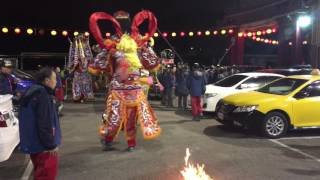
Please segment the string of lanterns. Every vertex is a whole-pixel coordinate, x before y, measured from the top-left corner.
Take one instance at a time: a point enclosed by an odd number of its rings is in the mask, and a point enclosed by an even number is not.
[[[50,32],[51,37],[52,36],[56,36],[60,34],[63,36],[67,37],[70,33],[73,33],[74,36],[77,36],[81,33],[77,31],[73,31],[61,30],[59,31],[54,29],[52,30],[47,30],[41,29],[37,30],[36,28],[21,28],[17,27],[13,28],[3,27],[2,26],[1,31],[3,34],[7,34],[11,31],[18,35],[24,32],[28,34],[29,35],[44,35],[46,31],[47,32]],[[88,32],[82,32],[85,36],[89,36],[91,34]]]
[[[35,35],[37,34],[42,35],[46,34],[44,33],[49,31],[52,36],[56,36],[60,34],[63,36],[68,36],[71,32],[75,36],[79,35],[81,33],[78,31],[73,31],[61,30],[59,31],[55,29],[51,30],[47,30],[41,29],[37,30],[36,28],[22,28],[16,27],[14,28],[2,27],[1,32],[2,30],[2,33],[6,34],[13,30],[15,34],[20,34],[24,32],[25,32],[29,35]],[[230,35],[234,34],[234,29],[221,29],[219,30],[210,31],[208,30],[204,31],[200,31],[192,32],[194,31],[184,32],[182,31],[178,33],[176,32],[163,32],[161,35],[164,37],[178,37],[178,35],[181,37],[190,36],[188,37],[199,36],[205,35],[203,36],[218,35]],[[267,34],[275,33],[277,30],[274,28],[270,28],[262,31],[252,32],[243,33],[245,32],[239,32],[238,35],[240,37],[244,36],[245,37],[257,36]],[[105,35],[107,37],[111,36],[111,32],[106,32]],[[91,34],[89,32],[85,31],[86,32],[81,32],[88,36]],[[155,33],[153,37],[159,37],[160,35],[159,33]]]
[[[77,36],[82,33],[86,36],[90,36],[90,33],[87,31],[83,31],[61,30],[57,30],[55,29],[49,30],[33,28],[7,27],[1,27],[1,33],[6,34],[13,32],[18,35],[24,33],[31,35],[43,35],[49,32],[51,36],[56,36],[61,35],[67,37],[70,35]],[[223,29],[200,31],[191,31],[187,32],[183,31],[179,32],[167,32],[157,33],[159,32],[154,33],[153,37],[157,38],[161,36],[167,38],[187,37],[214,36],[222,35],[225,36],[227,35],[234,36],[235,30],[231,28],[221,28]],[[268,35],[276,33],[278,31],[277,28],[267,28],[262,30],[250,31],[246,31],[244,30],[237,33],[238,38],[245,38],[250,39],[256,42],[275,45],[279,45],[279,41],[268,38],[263,38],[264,35]],[[109,32],[105,32],[105,37],[111,37],[113,33]],[[305,45],[309,42],[306,41],[301,42]],[[289,42],[289,46],[292,46],[292,42]]]

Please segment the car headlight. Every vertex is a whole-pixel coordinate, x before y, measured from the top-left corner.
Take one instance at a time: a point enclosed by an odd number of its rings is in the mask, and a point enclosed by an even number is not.
[[[219,94],[215,93],[207,93],[206,95],[205,93],[205,98],[206,98],[214,97]]]
[[[233,112],[236,113],[247,112],[251,112],[255,110],[258,106],[256,105],[253,105],[249,106],[240,106],[236,108]]]

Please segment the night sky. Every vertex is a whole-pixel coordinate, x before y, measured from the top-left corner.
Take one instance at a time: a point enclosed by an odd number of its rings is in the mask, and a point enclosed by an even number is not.
[[[0,12],[1,22],[1,26],[24,27],[37,27],[46,29],[75,30],[88,30],[88,21],[89,17],[93,12],[102,11],[112,14],[118,10],[124,10],[129,12],[132,16],[142,9],[148,9],[152,11],[158,19],[159,29],[164,32],[167,31],[186,32],[210,29],[211,31],[223,17],[225,8],[229,5],[226,1],[201,0],[195,1],[172,0],[174,1],[150,0],[139,1],[129,0],[98,0],[85,0],[45,1],[47,0],[37,1],[30,1],[7,1],[3,4]],[[27,36],[26,33],[17,35],[12,32],[5,35],[1,33],[0,38],[0,54],[19,54],[22,52],[63,52],[67,53],[69,45],[67,38],[60,35],[55,37],[50,36],[48,31],[44,36]],[[230,42],[229,37],[202,37],[169,38],[168,39],[179,53],[181,54],[185,61],[195,62],[196,61],[205,64],[210,64],[220,57]],[[158,53],[161,50],[169,47],[160,37],[156,41],[156,49]],[[110,31],[111,27],[107,22],[103,27],[106,31]],[[96,43],[92,39],[91,44]]]

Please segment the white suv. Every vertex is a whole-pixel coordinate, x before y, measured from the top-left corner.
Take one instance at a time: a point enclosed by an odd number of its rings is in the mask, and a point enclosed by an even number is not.
[[[253,72],[251,73],[241,73],[230,76],[223,79],[215,83],[216,84],[211,84],[206,86],[206,91],[203,100],[203,111],[208,112],[215,112],[217,103],[223,98],[229,95],[235,94],[241,92],[246,92],[258,89],[258,88],[270,83],[275,80],[285,76],[279,74],[265,73],[261,73]]]

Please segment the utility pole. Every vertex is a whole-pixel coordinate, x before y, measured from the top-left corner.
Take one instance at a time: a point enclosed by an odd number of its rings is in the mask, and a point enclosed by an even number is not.
[[[312,11],[313,19],[312,27],[311,46],[311,62],[313,69],[315,69],[319,68],[320,62],[320,0],[317,0],[313,7],[313,13]]]

